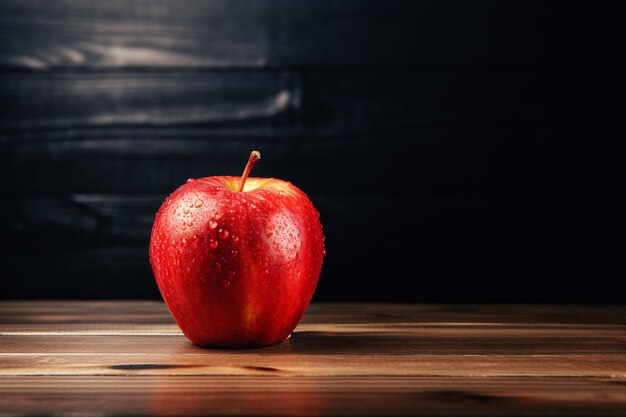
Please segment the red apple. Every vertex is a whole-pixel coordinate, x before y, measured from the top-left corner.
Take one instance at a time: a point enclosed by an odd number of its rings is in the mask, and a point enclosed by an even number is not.
[[[231,348],[269,346],[287,338],[299,322],[315,291],[325,254],[323,233],[318,213],[306,195],[291,183],[274,178],[248,178],[249,171],[261,155],[254,150],[241,177],[218,176],[190,179],[167,198],[155,216],[150,243],[150,262],[160,291],[172,315],[185,335],[194,343],[201,346]]]

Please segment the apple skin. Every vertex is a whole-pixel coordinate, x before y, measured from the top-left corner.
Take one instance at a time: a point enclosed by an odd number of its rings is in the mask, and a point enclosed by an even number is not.
[[[150,261],[158,287],[170,311],[183,333],[195,344],[203,347],[234,348],[270,346],[287,338],[295,328],[309,304],[317,284],[325,255],[324,238],[318,212],[305,194],[289,182],[270,178],[248,178],[242,193],[237,191],[240,177],[214,176],[187,181],[167,198],[155,216],[150,243]]]

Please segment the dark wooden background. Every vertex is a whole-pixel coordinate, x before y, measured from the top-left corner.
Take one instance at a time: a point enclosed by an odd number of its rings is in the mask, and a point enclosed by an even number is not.
[[[167,194],[190,177],[239,174],[251,148],[263,151],[254,175],[288,179],[307,192],[320,211],[327,238],[327,255],[316,300],[621,302],[625,298],[611,286],[624,276],[622,247],[616,245],[621,207],[590,185],[589,172],[614,162],[591,162],[586,156],[593,143],[580,147],[586,126],[588,5],[575,2],[533,1],[235,1],[0,1],[0,224],[1,298],[158,298],[148,262],[147,248],[152,217]]]

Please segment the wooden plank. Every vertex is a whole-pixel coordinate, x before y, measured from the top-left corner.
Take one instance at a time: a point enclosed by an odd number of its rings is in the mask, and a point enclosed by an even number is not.
[[[528,1],[523,3],[436,1],[402,1],[382,4],[374,0],[362,1],[328,2],[275,0],[262,2],[196,1],[192,0],[172,1],[87,2],[31,1],[4,1],[0,7],[1,25],[0,62],[5,66],[38,70],[61,68],[177,67],[210,68],[297,66],[394,65],[514,65],[546,62],[570,64],[583,59],[579,47],[584,37],[578,26],[584,17],[582,7],[559,1],[545,2]]]
[[[174,323],[172,318],[164,303],[152,301],[60,301],[0,301],[0,323],[7,324],[38,325],[53,326],[59,324],[91,324],[106,323],[139,325],[150,324],[164,324],[169,325]]]
[[[137,320],[137,315],[146,314],[163,314],[167,313],[167,308],[164,303],[145,300],[124,301],[124,300],[72,301],[57,300],[53,301],[39,300],[30,300],[8,301],[5,300],[0,302],[0,313],[9,317],[14,317],[22,314],[27,315],[67,314],[76,315],[76,311],[80,311],[79,317],[83,317],[88,316],[92,319],[99,315],[107,315],[114,314],[127,316],[127,319]]]
[[[308,378],[304,377],[270,378],[264,376],[180,377],[147,377],[14,377],[0,378],[0,413],[7,415],[79,414],[86,415],[358,415],[508,415],[622,415],[626,404],[625,380],[620,378],[453,378],[365,377],[361,378],[327,377]]]
[[[31,138],[36,143],[46,144],[41,130],[83,129],[90,128],[109,129],[108,136],[115,137],[114,127],[203,127],[208,141],[216,129],[235,125],[240,130],[247,127],[248,136],[268,136],[267,127],[271,123],[275,126],[295,124],[300,111],[308,129],[322,131],[327,135],[379,129],[472,123],[503,123],[575,121],[582,110],[583,99],[578,88],[571,88],[580,83],[581,75],[577,69],[559,71],[529,68],[508,70],[454,68],[450,69],[309,71],[238,71],[190,72],[178,71],[140,73],[132,72],[95,73],[0,73],[0,94],[5,97],[1,107],[0,126],[12,134],[3,141],[12,142]],[[76,134],[72,139],[76,142],[89,139]],[[132,140],[133,129],[126,129],[127,139]],[[275,128],[274,134],[286,134]]]
[[[289,340],[281,344],[263,349],[263,354],[277,353],[312,354],[316,353],[335,354],[368,354],[439,355],[460,354],[475,355],[479,354],[510,355],[557,354],[626,354],[626,334],[619,336],[590,336],[582,332],[574,337],[552,336],[548,330],[541,335],[527,336],[508,334],[496,336],[489,333],[464,335],[456,335],[439,332],[432,334],[413,334],[406,332],[379,334],[375,332],[349,333],[322,332],[294,332]],[[103,354],[205,354],[204,350],[193,345],[185,337],[177,337],[156,335],[144,336],[65,336],[58,338],[15,335],[17,336],[2,336],[2,351],[4,355],[19,355],[30,354],[59,355],[92,353]]]
[[[364,324],[411,323],[415,326],[433,324],[499,325],[558,328],[572,326],[583,329],[607,326],[626,326],[626,305],[560,305],[538,304],[422,304],[382,303],[311,303],[302,320],[302,324]],[[5,301],[0,301],[0,325],[41,325],[48,326],[107,323],[112,324],[159,324],[169,326],[173,321],[164,303],[156,301]],[[83,326],[73,329],[82,330]]]
[[[445,377],[455,378],[460,377],[568,377],[572,378],[589,377],[626,378],[626,354],[566,354],[510,355],[484,354],[470,355],[371,354],[303,353],[293,350],[269,353],[257,352],[231,352],[207,350],[203,352],[191,353],[94,354],[26,354],[20,355],[0,354],[0,379],[9,376],[65,376],[70,375],[95,376],[139,376],[148,375],[172,376],[177,375],[194,376],[213,376],[234,375],[296,377],[342,376],[365,377],[373,375],[382,376]]]
[[[399,323],[389,319],[377,320],[379,323],[360,323],[340,324],[331,322],[327,323],[320,323],[309,315],[305,320],[297,326],[295,332],[371,333],[424,335],[445,334],[457,336],[478,334],[527,336],[540,336],[548,334],[557,337],[577,336],[583,333],[592,337],[623,336],[626,331],[626,325],[611,324],[549,324],[527,323],[523,324],[515,323],[470,323],[466,322],[450,323],[441,322]],[[95,323],[91,320],[88,325],[81,322],[56,324],[52,323],[48,324],[0,324],[0,335],[7,336],[76,336],[80,335],[91,336],[147,336],[151,335],[170,336],[183,336],[176,324],[161,324],[143,323],[139,320],[135,324],[123,323]]]
[[[568,138],[576,135],[576,126],[531,124],[479,125],[417,129],[408,128],[386,132],[360,132],[324,137],[308,130],[290,131],[268,138],[224,132],[215,136],[203,130],[198,131],[188,128],[170,130],[72,131],[70,137],[55,138],[56,134],[38,133],[27,140],[17,140],[0,146],[1,186],[12,194],[125,193],[164,193],[175,189],[187,179],[213,175],[238,175],[241,170],[241,156],[249,153],[250,149],[260,149],[265,162],[255,167],[255,176],[287,178],[310,193],[370,194],[411,190],[416,193],[442,194],[449,193],[558,195],[570,191],[571,176],[578,173],[567,161]],[[363,161],[371,161],[378,169],[361,169]],[[18,187],[11,178],[28,178]],[[352,178],[350,186],[336,178]]]
[[[172,126],[220,126],[236,124],[240,128],[248,126],[286,123],[293,119],[300,107],[300,87],[297,74],[277,71],[234,72],[117,73],[45,74],[18,74],[10,73],[0,74],[0,94],[4,97],[0,126],[6,131],[34,131],[35,135],[43,130],[102,128],[125,126],[163,127]],[[6,136],[2,142],[11,141]]]

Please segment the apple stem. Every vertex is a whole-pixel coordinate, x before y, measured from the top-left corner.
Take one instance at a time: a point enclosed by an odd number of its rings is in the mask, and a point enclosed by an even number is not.
[[[252,168],[259,159],[261,159],[261,155],[259,151],[254,150],[251,153],[245,168],[242,175],[241,180],[238,191],[241,192],[243,191],[245,183]]]

